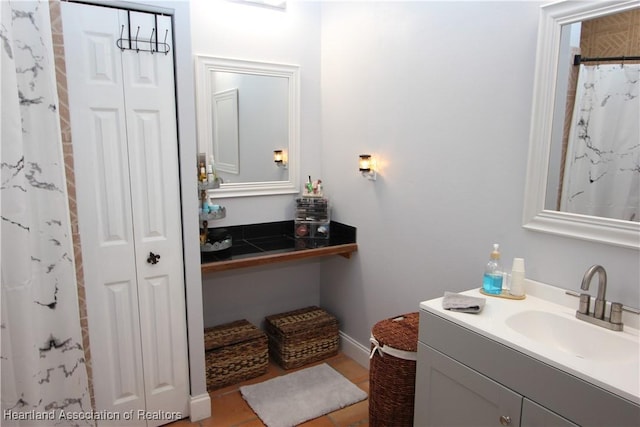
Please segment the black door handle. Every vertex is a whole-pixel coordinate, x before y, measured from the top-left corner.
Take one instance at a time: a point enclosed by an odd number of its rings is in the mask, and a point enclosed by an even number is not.
[[[147,259],[147,263],[154,265],[157,264],[159,259],[160,259],[160,255],[159,254],[157,255],[150,251],[149,256]]]

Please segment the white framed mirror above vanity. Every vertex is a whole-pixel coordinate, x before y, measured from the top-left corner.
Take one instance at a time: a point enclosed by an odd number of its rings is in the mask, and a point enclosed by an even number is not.
[[[591,25],[599,20],[612,18],[632,28],[640,17],[640,2],[635,0],[603,2],[562,2],[549,4],[542,8],[539,28],[529,152],[523,216],[523,226],[527,229],[640,250],[640,141],[638,79],[640,72],[640,41],[636,32],[620,30],[622,42],[602,50],[607,41],[594,39],[603,36]],[[618,87],[601,89],[600,81],[606,73],[606,79],[616,75]],[[586,48],[590,44],[600,46],[598,53],[592,56]],[[616,146],[603,146],[600,141]],[[606,105],[609,111],[599,111]],[[619,108],[612,113],[611,107]]]
[[[196,55],[196,88],[198,147],[199,153],[206,153],[207,159],[213,158],[217,176],[223,180],[220,187],[209,191],[213,197],[234,197],[297,193],[299,189],[299,124],[300,86],[299,69],[297,65],[271,63],[200,55]],[[274,162],[275,151],[281,152],[285,162]]]

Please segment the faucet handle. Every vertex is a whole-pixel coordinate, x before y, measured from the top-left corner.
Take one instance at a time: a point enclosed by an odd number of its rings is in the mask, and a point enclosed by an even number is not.
[[[611,306],[611,311],[610,322],[616,324],[622,324],[622,312],[623,308],[621,303],[612,303]]]
[[[589,314],[590,300],[590,295],[586,293],[581,293],[580,295],[578,312],[582,314]]]

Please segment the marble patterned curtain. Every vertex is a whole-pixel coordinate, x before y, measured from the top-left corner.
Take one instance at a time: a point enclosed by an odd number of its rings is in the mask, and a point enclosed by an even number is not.
[[[574,112],[569,138],[560,211],[624,220],[640,221],[640,99],[639,95],[640,77],[640,64],[612,64],[588,65],[580,64]]]
[[[0,193],[1,229],[1,376],[2,426],[93,425],[81,333],[61,141],[48,1],[0,1],[1,99],[1,182]]]

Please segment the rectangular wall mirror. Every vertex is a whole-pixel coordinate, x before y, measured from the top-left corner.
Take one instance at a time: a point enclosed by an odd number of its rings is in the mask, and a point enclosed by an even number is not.
[[[208,159],[213,157],[217,173],[223,182],[220,187],[211,191],[215,197],[232,197],[297,193],[299,189],[299,67],[294,65],[271,63],[198,55],[196,59],[196,65],[198,148],[200,153],[206,153]],[[274,162],[275,150],[282,150],[286,158],[286,168]]]
[[[640,4],[637,0],[604,2],[557,2],[542,7],[540,19],[529,154],[523,224],[527,229],[636,249],[640,248],[639,188],[640,184],[640,152],[638,120],[640,101],[638,94],[640,43],[637,30]],[[581,56],[574,63],[576,53]]]

